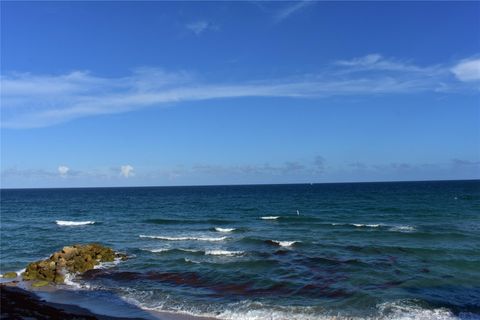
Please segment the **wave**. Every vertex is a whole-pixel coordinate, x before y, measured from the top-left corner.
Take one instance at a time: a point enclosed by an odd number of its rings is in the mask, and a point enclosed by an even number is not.
[[[389,231],[397,232],[401,232],[408,233],[416,231],[416,228],[412,226],[404,225],[406,226],[394,226],[389,229]]]
[[[215,227],[214,230],[218,232],[222,232],[226,233],[227,232],[231,232],[237,230],[234,228],[225,228]]]
[[[143,248],[140,250],[148,251],[154,253],[162,253],[179,252],[177,251],[183,252],[187,252],[195,254],[199,254],[200,253],[206,255],[218,255],[231,256],[240,255],[244,254],[244,251],[239,251],[217,250],[205,250],[207,251],[191,249],[179,248],[165,248],[147,249],[143,249]]]
[[[201,220],[179,219],[172,219],[156,218],[154,219],[149,219],[143,220],[144,223],[157,224],[162,224],[160,225],[169,224],[178,224],[182,225],[199,224],[221,224],[219,225],[227,224],[235,222],[233,221],[222,219],[211,219]]]
[[[140,238],[145,238],[162,240],[171,241],[186,241],[190,240],[197,241],[213,241],[211,242],[218,241],[222,241],[228,238],[226,237],[219,237],[215,238],[211,237],[168,237],[164,236],[144,235],[139,235]]]
[[[350,223],[332,223],[329,225],[336,226],[352,226],[360,228],[367,227],[372,228],[376,228],[384,226],[381,224],[368,224]]]
[[[147,249],[143,249],[143,248],[140,250],[148,251],[154,253],[172,252],[177,251],[187,252],[194,253],[203,253],[203,251],[201,250],[190,249],[182,248],[165,248]]]
[[[56,220],[56,224],[60,226],[78,226],[95,224],[95,221],[72,221]]]
[[[320,312],[315,307],[303,306],[275,306],[247,300],[229,304],[226,308],[222,308],[216,312],[209,310],[203,310],[191,305],[185,304],[178,304],[168,299],[157,303],[147,302],[141,302],[142,299],[135,294],[129,293],[127,299],[135,305],[144,310],[170,313],[173,315],[184,315],[196,317],[202,317],[214,319],[237,320],[253,320],[264,319],[287,320],[293,319],[302,320],[411,320],[415,319],[428,320],[442,320],[479,319],[478,315],[469,313],[456,315],[446,308],[423,308],[419,306],[409,305],[401,306],[391,302],[377,306],[378,315],[363,316],[351,315],[332,314]],[[171,307],[167,306],[172,303]]]
[[[459,319],[449,310],[445,308],[426,309],[414,304],[412,301],[394,301],[392,302],[385,302],[376,306],[382,316],[381,315],[381,319],[405,319],[444,320],[448,320]]]
[[[241,255],[245,253],[242,251],[237,251],[219,250],[209,250],[204,253],[207,255],[219,255],[230,256]]]
[[[78,290],[84,288],[88,288],[88,286],[83,286],[79,283],[74,281],[76,275],[73,273],[71,273],[67,272],[64,276],[64,284]]]
[[[301,242],[299,241],[285,241],[271,240],[267,240],[267,242],[284,247],[289,247],[294,245],[295,244]]]
[[[266,220],[275,220],[279,218],[279,216],[263,216],[259,219]]]
[[[353,226],[358,227],[366,227],[377,228],[381,226],[380,224],[352,224]]]
[[[184,261],[188,263],[200,264],[201,262],[193,260],[186,258],[184,258]]]
[[[199,305],[175,299],[165,295],[152,299],[148,290],[147,292],[131,288],[123,288],[121,297],[144,310],[151,310],[161,312],[167,312],[172,314],[172,319],[176,314],[180,319],[182,314],[197,317],[204,317],[209,319],[248,320],[268,319],[283,320],[295,319],[300,320],[411,320],[415,319],[424,320],[441,320],[480,319],[479,315],[471,312],[460,312],[456,314],[447,308],[439,306],[428,307],[419,300],[404,300],[388,301],[374,305],[366,314],[362,311],[358,312],[354,310],[341,312],[335,309],[313,306],[297,306],[255,301],[247,299],[222,305],[213,302],[208,305]],[[185,280],[190,276],[185,274]],[[197,262],[185,260],[189,262],[195,263]]]

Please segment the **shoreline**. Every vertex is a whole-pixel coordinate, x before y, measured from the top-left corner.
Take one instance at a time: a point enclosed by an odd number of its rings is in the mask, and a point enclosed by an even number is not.
[[[107,301],[106,299],[90,298],[82,297],[76,290],[60,289],[51,285],[33,289],[27,281],[20,281],[12,279],[14,281],[0,283],[0,291],[1,295],[0,304],[0,314],[1,318],[21,319],[25,318],[46,319],[67,319],[72,318],[79,319],[92,320],[96,319],[103,320],[130,320],[134,319],[141,320],[219,320],[219,318],[206,317],[163,311],[146,310],[118,298],[114,300]]]

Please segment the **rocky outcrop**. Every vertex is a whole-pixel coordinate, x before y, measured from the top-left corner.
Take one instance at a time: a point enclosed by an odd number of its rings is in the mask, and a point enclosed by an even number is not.
[[[2,278],[8,279],[12,279],[17,277],[17,273],[15,272],[8,272],[4,274],[3,273]]]
[[[47,259],[31,263],[26,267],[26,271],[22,274],[23,280],[39,280],[51,282],[59,284],[64,283],[66,273],[82,273],[93,268],[101,262],[112,262],[115,258],[126,259],[125,255],[116,253],[110,248],[97,244],[78,245],[66,246],[60,251],[56,252]]]

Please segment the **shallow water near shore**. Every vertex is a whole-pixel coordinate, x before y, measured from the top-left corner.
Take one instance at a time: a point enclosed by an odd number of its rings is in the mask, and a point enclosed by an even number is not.
[[[77,292],[63,296],[104,301],[124,301],[143,309],[174,312],[230,319],[327,319],[331,318],[386,319],[476,319],[480,313],[480,181],[452,181],[448,182],[423,182],[187,187],[52,189],[1,190],[1,272],[20,270],[32,261],[42,259],[66,245],[77,243],[99,242],[129,255],[129,260],[100,268],[70,279],[66,288]]]

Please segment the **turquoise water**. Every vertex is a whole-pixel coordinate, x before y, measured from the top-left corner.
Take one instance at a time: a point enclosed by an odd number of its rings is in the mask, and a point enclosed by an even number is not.
[[[20,270],[29,262],[43,258],[67,244],[99,242],[129,254],[129,260],[75,277],[67,288],[93,297],[97,294],[117,296],[144,309],[164,310],[232,319],[323,319],[330,318],[431,319],[478,318],[480,314],[480,181],[452,181],[446,182],[361,183],[349,184],[277,185],[189,187],[56,189],[1,190],[1,272]]]

